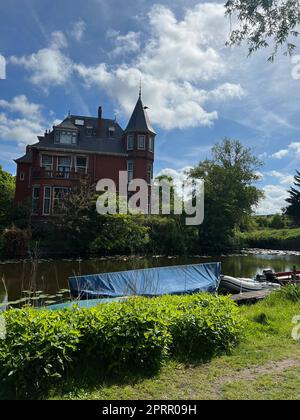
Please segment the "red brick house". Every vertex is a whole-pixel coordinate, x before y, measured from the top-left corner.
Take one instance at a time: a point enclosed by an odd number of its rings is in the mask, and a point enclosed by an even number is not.
[[[118,187],[119,171],[128,171],[128,179],[141,178],[150,183],[153,175],[154,149],[155,132],[151,125],[140,95],[132,115],[126,129],[124,131],[115,120],[102,118],[102,107],[98,111],[98,118],[70,115],[60,124],[45,132],[44,136],[38,137],[38,142],[27,147],[25,155],[15,161],[17,165],[16,186],[16,201],[21,202],[30,199],[32,203],[32,215],[41,218],[55,214],[57,206],[66,191],[77,185],[81,177],[87,177],[91,183],[95,183],[101,179],[106,178],[113,179]]]

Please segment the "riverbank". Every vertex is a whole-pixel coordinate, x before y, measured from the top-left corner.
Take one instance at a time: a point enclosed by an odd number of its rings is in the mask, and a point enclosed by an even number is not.
[[[238,234],[239,238],[245,247],[250,248],[262,248],[278,250],[289,250],[300,251],[300,228],[293,228],[289,229],[269,229],[257,230]]]
[[[195,399],[204,400],[208,399],[233,400],[237,399],[248,400],[267,399],[271,400],[284,399],[298,400],[300,396],[300,350],[299,341],[295,341],[292,337],[292,329],[296,326],[291,322],[295,316],[300,315],[300,303],[292,298],[288,299],[280,294],[273,294],[265,301],[250,307],[244,307],[240,309],[242,316],[247,322],[247,326],[244,337],[240,345],[229,355],[218,357],[204,364],[187,365],[174,362],[166,364],[158,375],[150,378],[129,378],[121,380],[111,380],[100,383],[93,376],[86,377],[82,376],[81,380],[67,384],[64,390],[52,390],[51,399],[76,399],[109,400],[118,399],[122,400],[137,399]]]

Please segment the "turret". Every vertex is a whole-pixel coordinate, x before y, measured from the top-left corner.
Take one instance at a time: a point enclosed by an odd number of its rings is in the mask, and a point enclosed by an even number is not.
[[[141,91],[138,100],[125,131],[125,142],[128,155],[128,172],[129,178],[141,178],[147,180],[149,185],[153,176],[153,166],[156,134],[150,122],[146,109],[149,109],[142,104]]]

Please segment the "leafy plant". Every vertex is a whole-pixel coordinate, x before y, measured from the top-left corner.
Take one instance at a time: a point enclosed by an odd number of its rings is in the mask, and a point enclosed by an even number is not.
[[[200,294],[191,296],[166,296],[152,299],[142,298],[133,298],[123,303],[104,304],[91,309],[81,309],[77,308],[54,312],[30,309],[10,310],[5,313],[7,335],[5,340],[0,340],[0,392],[26,398],[42,395],[51,385],[60,383],[62,379],[66,379],[80,366],[80,375],[92,368],[99,369],[104,375],[123,374],[134,371],[151,372],[158,370],[167,357],[173,357],[185,360],[205,359],[221,352],[230,350],[239,340],[242,325],[235,305],[229,298]]]

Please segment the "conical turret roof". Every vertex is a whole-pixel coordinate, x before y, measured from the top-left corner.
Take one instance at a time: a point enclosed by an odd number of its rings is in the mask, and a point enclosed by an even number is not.
[[[151,124],[145,108],[142,102],[141,95],[140,95],[137,102],[132,115],[130,119],[126,129],[125,132],[142,132],[156,134]]]

